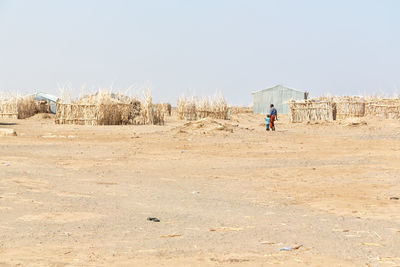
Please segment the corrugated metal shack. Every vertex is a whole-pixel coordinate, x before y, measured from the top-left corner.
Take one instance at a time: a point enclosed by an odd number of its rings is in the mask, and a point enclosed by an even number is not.
[[[253,93],[253,113],[265,114],[269,113],[270,109],[270,104],[274,104],[275,107],[280,114],[289,114],[289,100],[303,100],[308,98],[308,92],[304,91],[301,91],[289,88],[282,85],[278,85],[273,87],[257,91]]]

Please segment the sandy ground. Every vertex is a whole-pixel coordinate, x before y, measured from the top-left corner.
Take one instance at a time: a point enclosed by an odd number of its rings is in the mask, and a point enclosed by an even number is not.
[[[400,197],[400,121],[367,119],[368,125],[349,125],[345,122],[317,124],[290,124],[285,116],[277,122],[277,132],[265,132],[261,115],[239,114],[227,122],[208,120],[187,124],[168,117],[166,126],[98,126],[55,125],[52,119],[43,119],[41,115],[25,120],[0,122],[0,128],[15,129],[17,136],[0,136],[0,266],[205,266],[273,266],[400,266],[400,201],[392,197]],[[281,247],[302,246],[291,251],[280,251]],[[160,222],[147,221],[146,217],[158,217]]]

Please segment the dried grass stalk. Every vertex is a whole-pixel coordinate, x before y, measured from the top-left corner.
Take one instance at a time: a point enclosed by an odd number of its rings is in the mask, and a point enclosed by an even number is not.
[[[17,103],[18,105],[18,119],[23,119],[28,118],[38,113],[38,111],[36,101],[35,101],[33,96],[28,96],[30,97],[19,98]]]
[[[145,92],[143,99],[141,102],[141,112],[142,124],[153,124],[154,117],[152,100],[152,96],[150,91],[149,90]]]

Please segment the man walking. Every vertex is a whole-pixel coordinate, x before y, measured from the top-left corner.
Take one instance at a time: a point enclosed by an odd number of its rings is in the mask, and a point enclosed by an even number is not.
[[[273,131],[275,131],[275,128],[274,123],[276,119],[277,121],[277,110],[275,109],[273,104],[271,104],[270,107],[270,129]]]

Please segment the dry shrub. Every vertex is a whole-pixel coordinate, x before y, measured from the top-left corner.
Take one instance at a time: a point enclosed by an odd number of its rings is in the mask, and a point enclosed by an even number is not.
[[[18,119],[23,119],[28,118],[38,113],[38,107],[35,100],[33,96],[28,96],[30,97],[19,98],[18,101]]]

